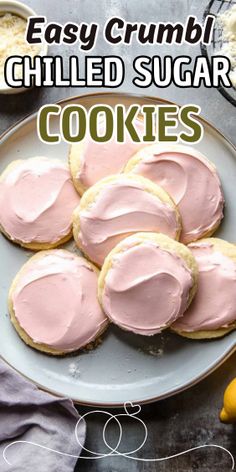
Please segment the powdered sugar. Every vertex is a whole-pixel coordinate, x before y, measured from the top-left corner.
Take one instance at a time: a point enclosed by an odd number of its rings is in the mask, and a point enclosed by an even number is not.
[[[218,16],[217,20],[222,29],[222,34],[221,38],[223,42],[223,45],[217,54],[225,56],[230,60],[231,66],[230,79],[233,86],[236,87],[236,5],[233,5],[232,7],[222,14]]]

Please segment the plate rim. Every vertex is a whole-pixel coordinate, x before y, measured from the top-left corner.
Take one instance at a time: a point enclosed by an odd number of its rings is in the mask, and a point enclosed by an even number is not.
[[[214,362],[208,368],[195,378],[190,380],[180,387],[174,387],[167,392],[147,399],[135,400],[135,404],[143,405],[148,404],[168,398],[178,394],[194,386],[211,374],[225,362],[236,350],[236,341],[230,343],[229,347],[223,352],[223,355]],[[55,103],[60,105],[66,103],[82,100],[91,97],[111,96],[143,99],[169,105],[170,104],[181,106],[177,103],[172,101],[154,96],[145,95],[141,94],[124,92],[110,92],[98,91],[100,92],[95,92],[76,95],[61,99],[55,102]],[[16,131],[37,117],[38,110],[28,114],[20,119],[0,134],[0,146]],[[124,402],[111,402],[109,403],[97,401],[87,401],[71,398],[74,404],[90,407],[120,408],[124,407]],[[7,361],[1,353],[0,358],[1,359],[16,372],[24,378],[32,383],[42,390],[52,395],[55,395],[61,398],[63,395],[53,389],[48,389],[36,381],[21,372]],[[236,147],[228,137],[214,125],[201,115],[197,118],[207,125],[222,138],[236,153]]]
[[[229,349],[225,351],[224,355],[219,361],[217,360],[212,364],[210,368],[206,370],[200,375],[194,379],[184,384],[183,386],[174,388],[165,393],[148,399],[144,399],[132,401],[127,401],[134,406],[139,405],[144,405],[151,404],[155,402],[167,399],[179,394],[195,386],[210,375],[219,368],[233,355],[236,350],[236,345],[232,344]],[[86,407],[98,407],[111,409],[118,408],[124,408],[125,402],[111,402],[109,403],[97,401],[99,402],[86,401],[75,399],[68,396],[63,395],[56,390],[52,389],[48,389],[42,385],[38,382],[33,380],[25,374],[24,374],[14,367],[5,359],[3,355],[0,355],[0,359],[1,359],[12,369],[18,374],[22,376],[26,380],[33,384],[41,390],[51,395],[56,396],[60,398],[68,398],[76,405]]]

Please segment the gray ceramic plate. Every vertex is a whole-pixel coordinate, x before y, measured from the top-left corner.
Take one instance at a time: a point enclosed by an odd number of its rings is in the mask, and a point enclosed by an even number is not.
[[[114,327],[110,327],[101,345],[93,351],[62,358],[53,358],[32,350],[23,343],[12,327],[7,312],[7,294],[12,278],[30,255],[29,251],[23,250],[0,236],[0,355],[14,368],[46,390],[70,397],[75,401],[86,404],[111,406],[120,405],[127,401],[143,403],[163,398],[185,389],[203,378],[211,372],[231,354],[236,344],[236,331],[219,340],[198,342],[184,339],[170,333],[164,333],[151,338],[143,337],[126,333]],[[222,135],[207,122],[203,121],[205,132],[204,139],[197,147],[205,153],[216,165],[222,180],[227,204],[225,219],[217,235],[233,242],[236,231],[236,150]],[[45,145],[39,141],[36,131],[36,115],[26,119],[11,129],[2,137],[0,147],[0,171],[12,160],[43,154],[67,160],[67,145],[63,143],[53,146]],[[118,103],[129,105],[133,103],[159,103],[158,99],[125,95],[101,93],[83,96],[63,101],[63,106],[73,102],[89,107],[97,103],[107,103],[111,105]],[[73,249],[73,242],[66,246]],[[59,124],[55,121],[55,128]]]

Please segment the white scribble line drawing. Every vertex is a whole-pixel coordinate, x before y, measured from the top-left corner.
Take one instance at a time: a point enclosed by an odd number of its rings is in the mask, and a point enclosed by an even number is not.
[[[148,437],[148,431],[146,425],[141,419],[137,417],[141,410],[140,405],[134,405],[130,402],[126,402],[124,406],[125,413],[121,413],[113,416],[111,413],[101,410],[95,410],[84,414],[78,421],[75,427],[75,438],[78,445],[80,447],[86,452],[90,454],[89,456],[76,455],[60,451],[29,441],[18,440],[12,442],[5,447],[3,451],[3,458],[8,465],[13,465],[7,458],[7,450],[17,444],[28,444],[56,454],[77,459],[94,460],[115,456],[119,456],[136,461],[143,462],[161,462],[181,456],[200,449],[212,448],[219,449],[228,454],[232,462],[232,470],[235,470],[235,459],[229,450],[222,446],[215,444],[206,444],[193,447],[181,452],[173,454],[169,456],[158,458],[143,458],[132,456],[144,447]],[[81,444],[78,433],[78,428],[80,424],[85,418],[92,414],[102,414],[108,416],[108,418],[104,426],[102,435],[104,444],[110,451],[106,453],[100,453],[87,448]],[[122,426],[118,418],[126,417],[128,416],[134,418],[143,427],[144,433],[143,440],[137,448],[131,451],[125,452],[120,452],[118,449],[121,443],[123,431]],[[106,436],[106,431],[109,424],[113,420],[115,421],[119,429],[119,433],[117,443],[115,447],[111,447],[108,442]],[[128,407],[136,408],[135,412],[131,413],[128,411]]]

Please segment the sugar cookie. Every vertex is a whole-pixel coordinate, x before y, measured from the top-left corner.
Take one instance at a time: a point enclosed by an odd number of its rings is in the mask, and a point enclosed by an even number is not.
[[[182,318],[180,318],[173,324],[172,329],[183,336],[195,339],[211,338],[220,337],[236,328],[236,246],[223,240],[215,238],[208,238],[190,244],[189,247],[197,262],[199,269],[198,290],[193,302]]]
[[[114,248],[106,258],[99,277],[99,287],[98,291],[100,303],[110,320],[124,329],[142,335],[153,335],[166,328],[182,315],[190,303],[196,291],[197,285],[197,266],[191,251],[184,245],[162,234],[152,233],[137,233],[122,241]]]
[[[28,159],[14,161],[5,169],[0,178],[0,229],[11,241],[27,248],[35,250],[52,248],[67,241],[72,235],[72,212],[79,203],[79,197],[73,185],[68,167],[61,161],[44,157],[36,157]]]
[[[87,138],[79,143],[72,144],[69,154],[69,163],[74,184],[80,195],[86,190],[100,180],[110,175],[121,172],[123,168],[130,158],[134,154],[145,144],[133,142],[129,136],[126,136],[125,143],[118,143],[113,139],[104,143],[99,143],[91,140],[91,138]],[[134,124],[134,126],[142,137],[143,131],[143,121],[137,118]],[[101,121],[99,128],[99,133],[104,134],[104,123]]]
[[[89,259],[100,266],[109,252],[120,240],[133,233],[139,231],[152,231],[161,232],[173,238],[178,239],[181,229],[180,217],[177,209],[173,201],[165,191],[147,179],[142,177],[133,175],[118,174],[102,180],[89,189],[82,197],[79,207],[75,211],[73,217],[73,232],[75,240],[78,246]]]
[[[182,219],[182,223],[183,229],[180,237],[180,241],[186,244],[207,236],[211,236],[218,227],[223,217],[223,213],[224,199],[221,184],[215,166],[202,155],[199,151],[189,146],[170,144],[162,145],[158,144],[146,147],[137,153],[129,162],[125,168],[125,172],[129,172],[144,176],[163,187],[172,197],[179,209]]]
[[[107,327],[108,321],[97,300],[97,287],[98,269],[85,259],[65,250],[50,250],[40,252],[33,256],[21,269],[13,281],[9,293],[9,310],[12,322],[18,333],[25,343],[38,350],[55,355],[59,355],[78,350],[95,340]]]

